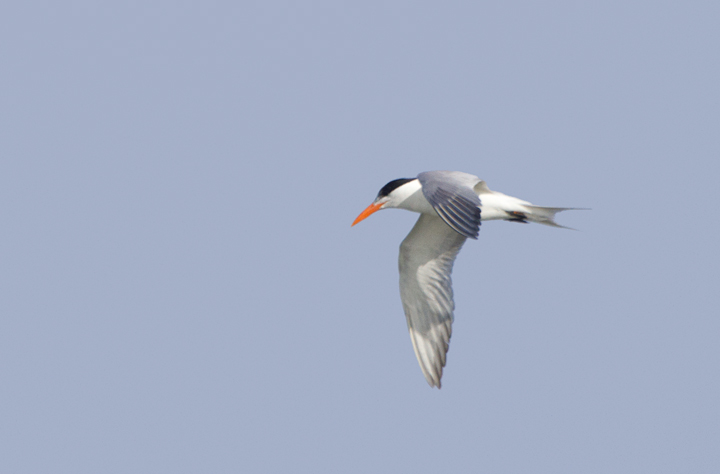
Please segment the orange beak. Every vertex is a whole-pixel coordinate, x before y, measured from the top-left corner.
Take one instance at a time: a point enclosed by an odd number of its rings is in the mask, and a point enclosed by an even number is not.
[[[381,208],[383,203],[373,203],[366,208],[355,220],[352,224],[351,226],[353,226],[366,218]]]

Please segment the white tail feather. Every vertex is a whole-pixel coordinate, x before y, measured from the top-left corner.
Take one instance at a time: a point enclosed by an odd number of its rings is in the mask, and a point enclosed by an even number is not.
[[[584,210],[580,208],[568,208],[546,207],[532,205],[526,204],[525,206],[529,212],[526,213],[526,217],[529,221],[545,225],[567,229],[576,230],[556,223],[554,219],[556,213],[568,210]]]
[[[528,221],[550,226],[575,230],[575,229],[557,224],[554,219],[558,212],[569,210],[588,210],[584,208],[569,208],[536,206],[527,201],[498,192],[490,190],[484,181],[479,181],[474,187],[475,192],[477,193],[481,201],[481,221],[494,220],[503,220],[528,223]]]

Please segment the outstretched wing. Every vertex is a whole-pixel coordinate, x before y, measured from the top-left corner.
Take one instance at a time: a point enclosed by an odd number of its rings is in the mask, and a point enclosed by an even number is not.
[[[466,173],[450,171],[432,171],[418,174],[418,179],[422,186],[422,190],[425,197],[445,223],[457,232],[469,238],[477,239],[479,233],[480,219],[480,207],[481,202],[473,187],[481,181],[478,177]]]
[[[399,263],[400,277],[400,293],[409,331],[417,358],[422,371],[429,384],[440,388],[442,374],[451,335],[454,306],[451,273],[454,261],[466,238],[463,234],[456,232],[437,216],[429,214],[422,214],[400,247]]]

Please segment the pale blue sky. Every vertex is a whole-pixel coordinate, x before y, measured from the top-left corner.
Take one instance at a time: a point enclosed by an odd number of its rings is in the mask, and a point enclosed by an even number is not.
[[[718,219],[715,211],[720,167],[720,5],[717,1],[497,2],[81,2],[10,2],[0,7],[0,314],[0,464],[6,473],[351,473],[386,472],[559,473],[720,473],[720,351]],[[478,174],[492,188],[542,205],[588,207],[594,210],[560,214],[558,221],[580,232],[501,222],[484,224],[479,239],[466,244],[455,266],[456,319],[442,390],[429,389],[415,360],[398,294],[397,250],[417,216],[403,211],[382,211],[354,228],[349,225],[386,182],[437,168]]]

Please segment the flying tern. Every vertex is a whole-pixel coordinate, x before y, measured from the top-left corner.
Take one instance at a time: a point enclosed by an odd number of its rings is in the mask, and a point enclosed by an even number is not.
[[[454,171],[432,171],[420,173],[416,178],[404,178],[391,181],[381,188],[375,200],[353,222],[353,226],[380,209],[398,208],[420,213],[420,217],[400,246],[399,260],[400,294],[414,350],[423,374],[431,387],[441,387],[441,379],[451,336],[454,306],[451,274],[454,261],[467,238],[477,239],[481,221],[498,220],[525,223],[532,222],[561,228],[554,220],[555,213],[574,208],[540,207],[523,200],[490,190],[484,181],[473,175]]]

